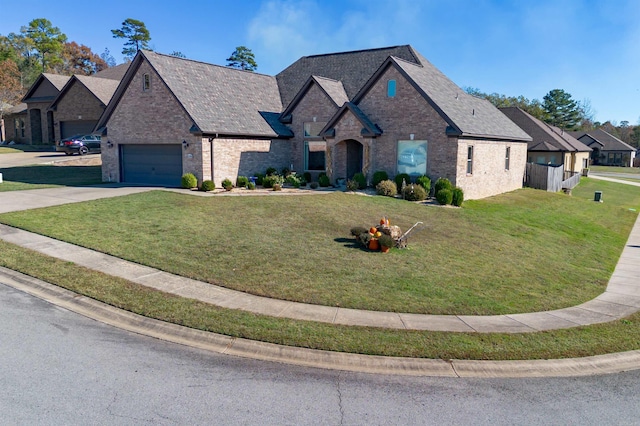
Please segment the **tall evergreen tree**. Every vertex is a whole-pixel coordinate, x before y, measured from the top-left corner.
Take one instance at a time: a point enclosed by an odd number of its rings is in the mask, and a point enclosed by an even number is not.
[[[545,112],[545,121],[551,124],[567,130],[575,130],[580,123],[582,116],[579,103],[572,99],[570,94],[561,89],[554,89],[544,96],[543,101],[543,105]]]
[[[255,57],[252,51],[248,48],[244,46],[238,46],[232,54],[227,60],[227,66],[248,71],[255,71],[258,65],[255,60]]]
[[[129,18],[122,22],[122,28],[111,30],[114,38],[121,38],[126,39],[122,53],[127,58],[132,59],[140,49],[150,50],[149,46],[149,42],[151,39],[150,34],[143,22],[130,18]]]
[[[50,21],[44,18],[33,19],[26,27],[21,27],[21,32],[25,37],[27,42],[32,45],[35,52],[36,57],[42,65],[42,72],[46,71],[48,67],[52,67],[62,63],[62,54],[67,37],[62,33],[58,27],[54,27]]]

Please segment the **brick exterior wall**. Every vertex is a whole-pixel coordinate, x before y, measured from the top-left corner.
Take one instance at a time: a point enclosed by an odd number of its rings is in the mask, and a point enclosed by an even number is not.
[[[27,134],[28,122],[26,112],[21,114],[10,114],[5,116],[4,119],[5,141],[9,142],[13,141],[17,143],[25,144],[29,143],[29,139],[27,138]],[[16,120],[20,121],[21,119],[24,124],[24,135],[23,137],[20,128],[16,128]]]
[[[348,109],[334,126],[335,132],[335,138],[328,139],[327,144],[327,150],[329,159],[329,163],[327,173],[333,183],[338,179],[353,177],[347,175],[347,141],[352,140],[359,142],[363,147],[362,171],[370,182],[373,172],[371,169],[372,161],[372,154],[377,146],[379,140],[364,137],[360,134],[363,126],[359,119]]]
[[[274,167],[279,171],[286,167],[291,168],[291,142],[287,140],[228,139],[219,138],[213,140],[213,180],[218,188],[224,179],[229,179],[235,184],[237,176],[254,176],[258,173],[264,173],[267,167]]]
[[[69,121],[77,121],[81,120],[86,121],[97,122],[105,108],[105,107],[85,86],[76,81],[73,84],[58,103],[54,115],[55,141],[61,140],[61,127],[60,122]]]
[[[455,138],[448,137],[445,132],[447,124],[442,118],[428,103],[409,81],[405,79],[395,67],[391,66],[387,70],[371,88],[359,103],[360,109],[375,123],[382,129],[383,134],[373,140],[371,148],[371,165],[369,171],[369,179],[375,171],[382,170],[386,171],[391,178],[397,174],[398,140],[410,140],[410,134],[414,134],[414,140],[427,140],[427,174],[433,178],[446,177],[455,182],[456,171],[455,162],[458,148]],[[396,80],[396,94],[393,98],[387,96],[387,80]],[[348,136],[341,133],[336,132],[336,140]],[[350,137],[355,138],[355,131]],[[358,136],[361,126],[357,131]]]
[[[505,142],[490,140],[460,139],[458,142],[457,171],[457,180],[451,182],[463,189],[465,199],[478,199],[522,188],[527,156],[527,142]],[[472,174],[467,175],[467,158],[468,146],[473,146],[473,167]],[[506,147],[511,147],[510,152],[509,170],[505,170]]]
[[[181,144],[185,140],[190,146],[183,150],[183,173],[192,172],[198,179],[200,183],[203,179],[203,147],[202,138],[193,135],[189,131],[193,123],[178,102],[148,63],[144,61],[140,66],[112,114],[107,124],[108,135],[102,138],[102,171],[103,181],[120,181],[119,158],[119,144]],[[142,79],[145,72],[151,76],[151,85],[149,90],[143,91]],[[113,144],[113,148],[106,148],[107,140]]]
[[[292,112],[292,122],[288,127],[294,132],[294,137],[290,140],[291,146],[291,157],[290,161],[293,165],[293,169],[299,173],[304,172],[304,142],[305,140],[303,127],[305,122],[314,122],[313,118],[316,117],[316,122],[327,123],[338,109],[333,101],[327,97],[323,90],[314,82],[305,95],[295,107]],[[307,140],[323,140],[320,138],[307,138]]]

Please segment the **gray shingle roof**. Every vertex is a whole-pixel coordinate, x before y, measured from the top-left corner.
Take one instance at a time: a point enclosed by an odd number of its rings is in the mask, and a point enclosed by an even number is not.
[[[279,136],[260,113],[262,112],[282,112],[282,106],[275,77],[174,57],[144,50],[142,54],[158,73],[203,133],[217,134],[274,137]]]
[[[54,108],[57,104],[65,95],[72,85],[78,83],[84,85],[102,104],[106,106],[115,92],[119,84],[119,81],[110,79],[100,78],[91,76],[73,75],[69,80],[52,103],[49,108]]]
[[[635,151],[636,149],[617,138],[616,137],[601,129],[597,129],[587,132],[572,132],[573,136],[591,147],[594,143],[598,143],[603,146],[601,149],[605,151]]]
[[[552,126],[534,117],[518,107],[506,107],[499,110],[515,123],[534,139],[528,143],[528,151],[550,151],[573,152],[588,152],[592,149],[576,139],[568,132],[564,131],[558,127]]]
[[[349,99],[343,86],[342,82],[322,77],[317,76],[313,76],[313,78],[324,90],[333,101],[339,107],[350,100]]]
[[[47,73],[42,73],[30,88],[22,99],[24,101],[29,100],[33,95],[36,91],[39,86],[45,81],[49,82],[56,88],[58,92],[64,87],[71,77],[67,76],[60,75]],[[51,100],[55,97],[47,97],[47,99],[41,99],[44,100]]]
[[[409,45],[383,48],[326,54],[320,55],[306,56],[299,59],[276,76],[278,83],[283,106],[287,107],[301,89],[311,75],[323,77],[342,82],[345,91],[348,99],[352,99],[355,95],[365,84],[383,62],[391,55],[414,63],[418,63],[413,50]]]
[[[93,77],[103,78],[115,80],[120,81],[124,76],[129,68],[130,62],[128,62],[116,66],[107,68],[94,74]]]
[[[393,62],[403,70],[424,94],[431,100],[434,107],[440,110],[443,116],[450,124],[458,129],[463,136],[475,136],[528,141],[531,140],[530,136],[510,120],[488,101],[469,95],[454,83],[427,60],[416,52],[416,56],[419,60],[419,64],[408,62],[399,58],[390,58]]]

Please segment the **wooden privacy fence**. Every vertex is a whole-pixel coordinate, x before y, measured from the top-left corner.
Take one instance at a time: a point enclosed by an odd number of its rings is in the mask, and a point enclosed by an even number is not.
[[[578,185],[580,181],[580,174],[573,172],[564,172],[562,165],[557,166],[536,164],[532,163],[527,163],[526,167],[524,185],[532,188],[544,190],[551,192],[557,192],[563,189],[571,189]]]

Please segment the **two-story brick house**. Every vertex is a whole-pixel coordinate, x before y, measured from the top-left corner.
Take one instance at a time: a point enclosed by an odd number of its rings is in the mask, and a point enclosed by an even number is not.
[[[212,179],[219,185],[223,179],[262,172],[268,167],[292,167],[296,172],[327,173],[332,182],[362,172],[370,179],[376,170],[385,170],[391,176],[400,173],[446,177],[464,190],[466,198],[480,198],[520,188],[522,184],[529,136],[487,101],[466,94],[410,46],[396,47],[304,57],[274,77],[144,51],[137,55],[97,125],[103,130],[103,178],[112,181],[178,185],[181,173],[192,172],[201,180]]]

